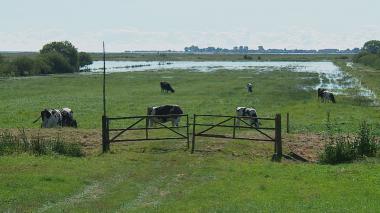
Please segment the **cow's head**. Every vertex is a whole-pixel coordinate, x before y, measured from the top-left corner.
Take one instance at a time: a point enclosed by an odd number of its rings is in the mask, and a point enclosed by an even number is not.
[[[51,111],[48,109],[43,109],[45,110],[41,111],[41,115],[42,121],[44,121],[50,118],[52,115]]]
[[[74,118],[71,123],[71,127],[77,128],[77,122]]]

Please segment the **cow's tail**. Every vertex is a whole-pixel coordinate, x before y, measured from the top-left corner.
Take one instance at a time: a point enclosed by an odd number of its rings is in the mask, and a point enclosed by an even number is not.
[[[331,94],[331,100],[333,103],[337,103],[336,102],[335,98],[333,94]]]
[[[40,117],[41,119],[41,114],[35,121],[32,122],[35,123],[38,121],[39,121]]]

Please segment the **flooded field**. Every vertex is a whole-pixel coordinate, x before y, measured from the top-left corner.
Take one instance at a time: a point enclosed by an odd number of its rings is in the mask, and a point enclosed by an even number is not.
[[[319,62],[269,62],[251,61],[247,62],[217,61],[204,61],[200,62],[196,61],[171,61],[173,62],[151,61],[144,62],[138,61],[106,61],[107,73],[124,72],[155,71],[168,70],[187,70],[195,72],[211,72],[219,70],[254,70],[260,72],[265,72],[281,70],[295,72],[317,73],[319,77],[319,84],[308,86],[304,88],[307,90],[315,90],[318,88],[326,88],[338,94],[345,95],[356,95],[368,98],[372,100],[374,104],[378,104],[376,100],[377,98],[375,93],[362,85],[360,81],[357,79],[344,72],[332,62],[323,61]],[[92,73],[102,72],[103,65],[103,61],[95,61],[92,65],[88,67]],[[347,62],[347,66],[351,66],[353,65]]]

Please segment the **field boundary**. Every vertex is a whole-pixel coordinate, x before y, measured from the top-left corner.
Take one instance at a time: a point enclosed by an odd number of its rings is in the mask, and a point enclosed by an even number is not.
[[[193,114],[193,123],[189,123],[189,117],[186,113],[180,115],[148,115],[140,116],[118,117],[112,117],[102,116],[102,142],[103,152],[109,152],[111,143],[122,142],[145,141],[170,140],[174,140],[185,139],[187,143],[187,149],[190,149],[190,133],[189,129],[192,125],[191,153],[194,153],[195,149],[196,137],[222,138],[227,139],[233,139],[253,141],[257,141],[274,142],[274,151],[273,160],[281,159],[283,155],[282,150],[281,127],[281,114],[276,114],[274,118],[255,118],[259,120],[274,121],[274,127],[256,127],[243,119],[253,119],[250,117],[222,115],[205,115]],[[159,127],[153,126],[154,127],[149,126],[149,119],[164,117],[175,117],[173,116],[186,118],[186,124],[182,126],[175,126],[173,127],[166,125],[162,122],[155,121],[155,123],[159,125]],[[265,137],[263,138],[241,137],[236,136],[236,129],[247,129],[254,130]],[[117,120],[136,120],[131,124],[125,126],[127,127],[119,128],[110,128],[111,122]],[[120,139],[121,135],[126,134],[131,131],[145,131],[145,137],[135,138],[129,138]],[[149,132],[153,130],[167,131],[175,135],[172,137],[157,137],[151,138]],[[211,130],[218,127],[225,128],[231,128],[232,132],[232,136],[223,134],[215,134],[207,133]],[[207,119],[218,118],[222,118],[223,120],[216,123],[200,123],[199,118]],[[263,131],[274,131],[274,136],[271,136]],[[136,127],[136,125],[145,121],[144,127]],[[233,125],[227,125],[224,123],[233,120]],[[186,133],[181,133],[179,129],[185,129]],[[204,129],[198,132],[199,127],[207,127]],[[112,132],[117,133],[110,138],[110,133]],[[239,125],[237,125],[237,121],[239,121]],[[244,124],[240,126],[240,122]]]

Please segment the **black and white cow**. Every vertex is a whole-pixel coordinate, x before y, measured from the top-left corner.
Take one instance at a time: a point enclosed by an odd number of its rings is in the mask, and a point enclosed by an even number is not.
[[[319,98],[323,99],[323,93],[328,90],[323,88],[318,88],[317,94],[318,100]]]
[[[41,117],[42,119],[41,128],[53,128],[57,127],[62,126],[62,116],[60,110],[56,109],[43,109],[45,110],[41,111],[40,117],[36,120],[35,119],[34,123],[38,121]]]
[[[176,91],[172,88],[172,86],[167,82],[160,82],[161,92],[165,92],[168,93],[169,91],[173,93]]]
[[[172,122],[172,126],[174,126],[178,127],[179,125],[180,120],[181,116],[175,116],[177,115],[181,115],[183,114],[183,110],[177,105],[164,105],[162,106],[158,106],[150,107],[149,106],[147,115],[159,115],[159,117],[151,117],[147,120],[149,120],[149,126],[152,127],[157,122],[164,123],[170,121]]]
[[[332,92],[325,90],[322,94],[322,101],[325,102],[329,102],[331,101],[332,103],[336,103],[335,98]]]
[[[246,119],[248,120],[250,125],[255,125],[256,128],[259,128],[259,121],[256,110],[253,108],[241,107],[237,107],[236,109],[236,113],[237,117],[249,117],[247,118],[240,118],[242,119]],[[238,126],[240,126],[240,119],[237,119],[236,124]]]
[[[253,85],[250,81],[247,85],[247,91],[250,93],[254,92],[253,91]]]
[[[73,111],[69,108],[65,107],[67,108],[63,108],[60,110],[62,117],[62,126],[65,127],[72,127],[77,128],[77,122],[73,117]]]

